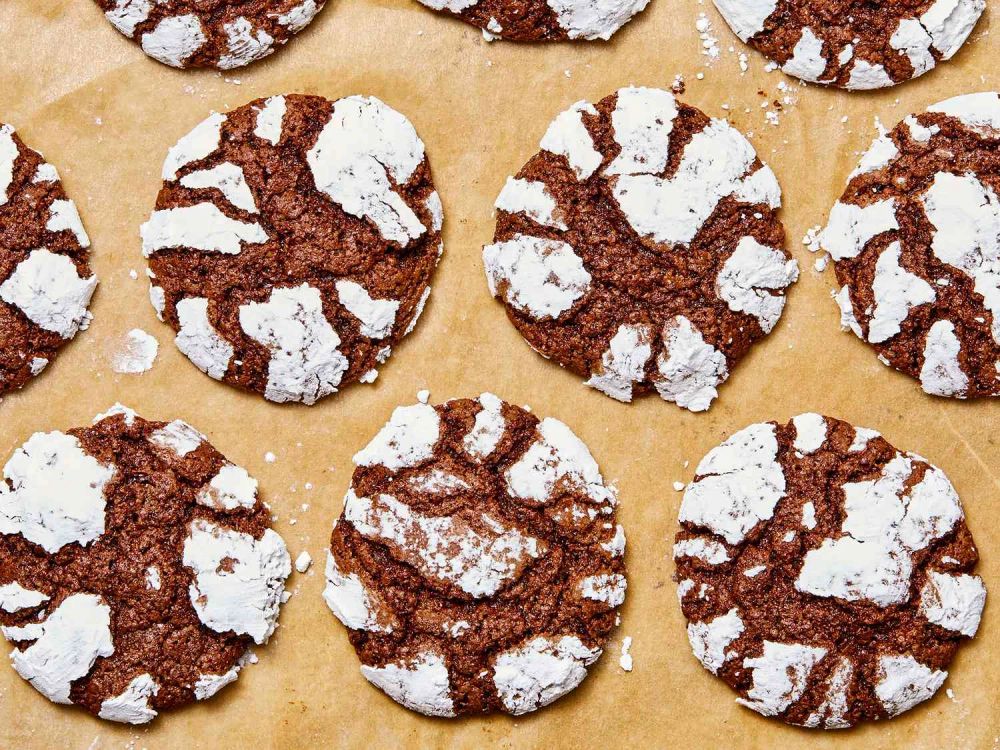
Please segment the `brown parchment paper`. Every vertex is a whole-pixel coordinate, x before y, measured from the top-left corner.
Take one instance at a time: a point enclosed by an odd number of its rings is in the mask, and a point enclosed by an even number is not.
[[[697,461],[724,436],[752,422],[818,411],[882,431],[895,446],[917,452],[945,469],[961,495],[982,559],[979,570],[995,598],[1000,595],[1000,402],[962,403],[923,395],[915,382],[882,366],[868,347],[839,328],[831,271],[818,275],[801,239],[808,228],[824,221],[858,155],[874,137],[873,116],[890,127],[905,115],[951,95],[999,87],[996,70],[1000,41],[989,34],[992,7],[956,59],[917,81],[884,92],[855,94],[796,85],[738,42],[709,3],[698,0],[657,0],[609,43],[530,46],[484,41],[477,30],[428,11],[412,0],[331,0],[310,28],[267,62],[229,74],[172,70],[148,59],[110,26],[91,0],[0,0],[0,116],[58,167],[93,240],[93,264],[101,280],[92,308],[94,322],[34,384],[0,402],[0,459],[35,431],[77,427],[118,400],[155,419],[186,418],[258,479],[294,558],[304,548],[316,560],[308,574],[293,574],[278,632],[236,683],[210,701],[169,714],[140,729],[99,721],[77,709],[52,705],[7,667],[0,665],[0,748],[472,747],[550,748],[999,748],[1000,606],[989,602],[978,637],[961,650],[938,697],[894,721],[843,732],[809,732],[767,720],[734,704],[732,693],[692,658],[677,603],[670,550],[681,495],[671,483],[690,481]],[[488,390],[566,422],[588,443],[607,477],[618,483],[628,543],[629,588],[620,628],[583,686],[559,703],[523,719],[428,720],[398,706],[364,681],[344,630],[322,602],[324,550],[353,468],[350,459],[401,403],[412,403],[423,387],[435,402]],[[159,191],[161,163],[168,147],[212,110],[225,111],[256,97],[289,92],[376,95],[411,118],[425,142],[446,211],[444,256],[425,317],[371,386],[355,386],[312,407],[275,405],[208,379],[181,355],[148,303],[137,231]],[[710,412],[696,416],[650,396],[630,406],[616,403],[530,351],[486,291],[479,250],[492,236],[492,204],[505,179],[533,154],[550,118],[578,99],[596,100],[627,83],[669,87],[679,72],[687,81],[685,100],[746,130],[783,185],[788,245],[803,269],[779,326],[733,373]],[[133,326],[157,336],[161,352],[153,369],[140,376],[114,374],[109,360]],[[722,52],[710,66],[694,23],[704,11]],[[760,103],[789,95],[776,127],[767,123]],[[625,635],[633,637],[634,672],[619,668],[618,650]],[[747,53],[749,71],[741,76],[738,53]]]

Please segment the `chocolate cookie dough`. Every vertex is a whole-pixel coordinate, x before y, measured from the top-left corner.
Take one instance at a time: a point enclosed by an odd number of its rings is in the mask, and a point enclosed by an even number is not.
[[[436,406],[421,404],[397,408],[386,426],[353,459],[357,466],[342,515],[334,529],[326,569],[325,601],[348,629],[365,677],[399,703],[424,714],[443,717],[497,711],[520,715],[552,703],[578,686],[601,653],[625,596],[624,533],[615,520],[616,494],[604,481],[587,447],[560,420],[541,419],[486,392],[476,400],[463,399]]]
[[[101,718],[135,724],[149,722],[161,711],[208,698],[235,679],[244,663],[256,660],[249,647],[265,643],[274,631],[290,562],[283,540],[270,528],[270,510],[257,499],[257,482],[243,469],[227,461],[196,429],[179,420],[168,423],[145,420],[118,404],[91,427],[33,435],[7,462],[0,486],[0,621],[4,637],[16,646],[10,657],[15,670],[54,703],[76,704]]]
[[[377,99],[355,96],[332,102],[317,96],[287,95],[257,100],[228,114],[213,114],[171,148],[163,168],[163,185],[150,220],[141,228],[143,253],[149,259],[150,297],[158,315],[175,330],[177,347],[208,376],[263,394],[270,401],[312,403],[352,382],[373,382],[396,344],[413,329],[430,292],[429,282],[441,252],[442,205],[432,181],[422,142],[408,119]]]
[[[678,594],[695,657],[739,694],[737,702],[767,716],[805,727],[846,728],[864,721],[891,718],[932,697],[947,677],[946,670],[960,644],[976,634],[987,593],[980,578],[970,573],[979,559],[957,495],[944,473],[916,455],[898,451],[876,432],[816,414],[802,414],[787,424],[758,423],[741,430],[705,455],[683,497],[674,552],[677,568]]]
[[[784,230],[776,215],[781,192],[772,170],[760,162],[751,144],[723,119],[711,119],[693,107],[678,102],[669,91],[646,88],[624,88],[594,105],[581,100],[555,118],[541,142],[541,149],[504,187],[496,203],[498,214],[494,242],[483,249],[490,291],[505,303],[510,320],[536,351],[588,379],[587,384],[622,402],[654,389],[664,399],[696,412],[708,409],[720,385],[753,343],[774,329],[785,303],[784,289],[797,279],[798,267],[783,248]]]
[[[123,34],[139,44],[147,55],[174,68],[213,67],[224,70],[242,67],[267,56],[307,26],[322,8],[326,0],[95,0],[109,21]]]
[[[22,142],[11,126],[0,124],[0,395],[22,387],[29,379],[43,371],[63,344],[89,325],[91,317],[87,307],[98,282],[88,263],[90,242],[75,205],[67,196],[55,168]]]
[[[489,40],[497,38],[530,42],[564,40],[607,40],[624,25],[645,8],[650,0],[419,0],[422,4],[435,10],[449,13],[483,30],[483,35]]]
[[[919,379],[926,393],[959,398],[1000,395],[1000,154],[1000,94],[982,93],[953,98],[930,107],[926,113],[908,116],[891,131],[876,139],[851,175],[846,190],[832,210],[819,244],[833,258],[840,289],[836,297],[842,312],[842,324],[875,348],[882,362]]]
[[[924,74],[940,61],[950,59],[964,44],[985,7],[985,0],[911,0],[887,2],[812,0],[714,0],[715,5],[739,38],[778,64],[785,73],[812,82],[854,90],[874,89],[893,86]]]

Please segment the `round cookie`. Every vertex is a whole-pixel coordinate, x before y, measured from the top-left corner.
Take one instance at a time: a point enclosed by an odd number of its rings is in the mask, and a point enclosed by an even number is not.
[[[649,0],[518,0],[419,0],[424,6],[451,14],[483,30],[483,35],[489,40],[500,38],[509,40],[530,42],[567,40],[607,40],[648,5]]]
[[[312,403],[352,382],[373,382],[396,344],[413,329],[430,292],[429,282],[441,252],[442,205],[433,185],[422,141],[406,118],[377,99],[354,96],[332,102],[317,96],[288,95],[257,100],[227,114],[213,114],[172,147],[163,166],[163,185],[150,220],[141,227],[143,253],[149,259],[150,297],[159,317],[175,329],[177,347],[208,376],[263,394],[270,401]]]
[[[496,711],[520,715],[549,704],[577,687],[602,652],[625,596],[624,533],[615,520],[616,494],[604,481],[587,447],[560,420],[539,418],[486,392],[476,400],[460,399],[436,407],[422,403],[396,409],[388,423],[353,460],[357,466],[342,514],[333,531],[326,569],[325,602],[348,629],[365,677],[399,703],[424,714],[444,717]]]
[[[67,196],[55,168],[22,142],[11,126],[0,124],[0,395],[21,388],[30,378],[41,373],[64,344],[89,325],[91,316],[87,309],[97,283],[88,263],[90,242],[75,205]]]
[[[212,67],[224,70],[242,67],[268,56],[308,25],[322,8],[327,0],[95,0],[113,26],[138,44],[148,56],[175,68]]]
[[[257,497],[257,482],[243,469],[227,461],[197,430],[179,420],[168,423],[145,420],[118,404],[91,427],[33,435],[7,462],[0,486],[0,621],[4,637],[16,646],[10,657],[15,670],[54,703],[75,704],[104,719],[137,724],[151,721],[158,712],[210,697],[235,679],[243,665],[256,660],[249,647],[266,642],[274,630],[291,563],[283,539],[270,529],[270,511]]]
[[[796,2],[789,0],[713,0],[717,8],[739,38],[778,64],[785,73],[807,81],[853,90],[877,89],[899,84],[926,73],[940,61],[948,60],[962,47],[985,7],[985,0],[919,0],[902,3],[874,3],[858,0],[842,3],[819,0]]]
[[[975,635],[987,594],[981,580],[970,573],[979,559],[957,495],[944,473],[918,456],[898,451],[876,432],[815,414],[802,414],[785,425],[757,423],[738,432],[705,455],[684,495],[679,516],[681,527],[674,546],[679,597],[695,657],[739,694],[737,702],[762,714],[805,727],[845,728],[866,721],[893,717],[932,697],[947,677],[946,670],[960,644]]]
[[[982,93],[953,98],[930,107],[926,113],[908,116],[891,131],[877,138],[851,175],[846,190],[833,208],[818,243],[835,261],[842,324],[875,348],[882,362],[918,379],[928,394],[961,398],[1000,395],[1000,106],[1000,94]]]
[[[624,88],[594,105],[582,100],[560,114],[549,127],[535,156],[505,185],[495,205],[498,211],[494,242],[483,249],[490,291],[505,303],[510,319],[534,350],[587,379],[587,384],[622,402],[649,391],[692,411],[708,410],[720,384],[755,342],[773,329],[784,307],[784,289],[797,279],[798,267],[783,248],[784,230],[776,215],[781,192],[772,170],[761,163],[750,143],[730,124],[677,101],[670,92],[647,88]]]

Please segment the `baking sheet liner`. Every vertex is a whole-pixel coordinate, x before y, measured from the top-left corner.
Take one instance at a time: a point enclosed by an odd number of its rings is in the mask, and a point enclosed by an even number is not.
[[[722,438],[749,423],[815,410],[880,430],[895,446],[922,454],[946,471],[961,495],[982,559],[978,571],[1000,596],[1000,418],[1000,402],[964,403],[925,396],[915,382],[880,365],[871,349],[839,328],[831,270],[820,276],[800,238],[823,221],[863,148],[875,137],[874,117],[890,127],[907,114],[952,95],[995,88],[1000,39],[990,35],[990,8],[958,57],[922,78],[894,89],[855,95],[809,86],[764,68],[764,60],[737,40],[711,6],[692,0],[657,0],[609,43],[530,45],[484,41],[478,30],[426,10],[412,0],[332,0],[309,29],[267,61],[237,72],[175,71],[150,60],[112,28],[90,0],[1,0],[0,117],[57,166],[93,240],[93,265],[101,281],[93,304],[94,322],[37,381],[0,403],[0,457],[5,458],[34,431],[78,427],[118,400],[155,419],[185,418],[207,434],[214,445],[257,477],[293,556],[308,549],[315,561],[308,574],[293,574],[278,633],[236,683],[211,701],[162,716],[145,728],[112,725],[71,707],[53,706],[7,667],[0,668],[0,748],[483,747],[897,748],[997,748],[999,741],[997,605],[988,604],[978,637],[959,652],[944,688],[932,701],[893,721],[844,732],[808,732],[762,718],[734,704],[734,695],[692,657],[676,598],[670,549],[681,495],[671,483],[690,481],[698,460]],[[399,405],[425,387],[434,402],[488,391],[565,421],[589,444],[605,475],[618,485],[628,542],[629,590],[620,628],[583,686],[556,704],[531,716],[432,720],[400,708],[362,678],[344,630],[321,601],[325,547],[351,476],[351,458]],[[154,204],[163,156],[175,141],[212,110],[226,111],[257,97],[292,91],[340,97],[357,93],[376,95],[410,117],[425,142],[446,213],[444,256],[425,317],[371,386],[355,386],[312,407],[275,405],[208,379],[179,354],[148,302],[137,230]],[[669,87],[678,73],[687,81],[684,99],[712,116],[728,115],[751,139],[783,184],[788,245],[803,270],[778,327],[734,372],[709,413],[694,415],[649,396],[630,406],[614,402],[530,351],[487,292],[479,250],[492,237],[492,204],[505,179],[531,157],[551,117],[579,99],[597,100],[625,84]],[[156,335],[162,347],[154,368],[141,376],[115,374],[110,361],[134,326]],[[713,64],[694,25],[704,12],[722,49]],[[633,637],[634,671],[621,670],[617,652],[624,636]],[[787,97],[775,127],[760,104]]]

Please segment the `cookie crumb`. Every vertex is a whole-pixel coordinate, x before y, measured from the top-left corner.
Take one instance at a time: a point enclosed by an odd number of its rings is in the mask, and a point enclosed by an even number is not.
[[[295,559],[295,568],[300,573],[306,573],[312,564],[312,557],[308,551],[304,551]]]
[[[159,345],[157,339],[141,329],[136,328],[127,333],[123,345],[114,355],[112,366],[116,373],[125,374],[141,374],[151,369],[157,356]]]
[[[619,661],[620,667],[627,672],[631,672],[633,668],[633,658],[630,652],[633,640],[631,636],[624,636],[621,647],[621,655]]]

